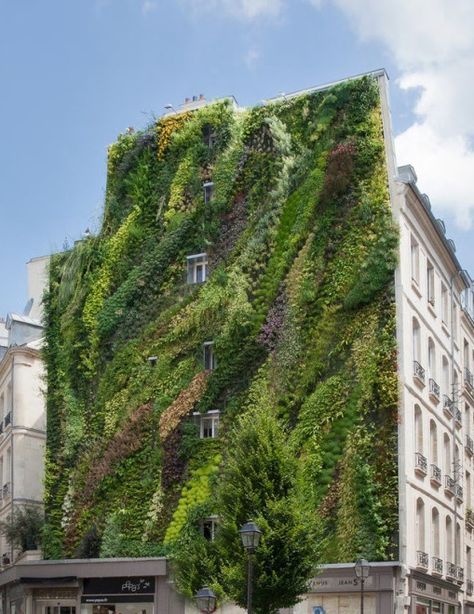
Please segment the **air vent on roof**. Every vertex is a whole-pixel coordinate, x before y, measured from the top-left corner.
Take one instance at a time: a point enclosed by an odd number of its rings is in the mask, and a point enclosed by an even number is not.
[[[426,194],[422,194],[422,196],[421,196],[424,202],[426,207],[430,210],[431,210],[431,204],[429,196]]]
[[[446,234],[446,227],[444,221],[441,219],[437,219],[437,223],[441,230],[443,234]]]
[[[456,251],[456,246],[453,240],[452,239],[448,239],[447,242],[449,245],[451,249],[455,254]]]

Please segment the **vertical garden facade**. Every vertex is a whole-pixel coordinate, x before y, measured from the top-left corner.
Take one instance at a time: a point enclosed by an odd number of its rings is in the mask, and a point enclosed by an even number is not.
[[[369,76],[247,110],[235,109],[229,100],[213,103],[193,111],[165,116],[142,132],[121,135],[109,149],[105,203],[100,231],[51,258],[49,287],[45,299],[47,398],[46,519],[44,554],[48,558],[167,555],[174,559],[181,590],[189,593],[210,574],[217,582],[232,531],[251,515],[270,525],[273,517],[297,526],[313,539],[315,560],[328,563],[352,561],[361,556],[373,560],[396,560],[398,552],[397,449],[397,389],[394,279],[398,233],[393,223],[388,188],[379,86],[376,78]],[[244,493],[228,493],[231,484],[251,455],[255,481],[243,485]],[[250,496],[261,470],[260,492]],[[202,562],[183,570],[195,556]],[[239,449],[254,437],[255,447]],[[229,500],[237,501],[234,518]],[[293,505],[302,516],[291,516]]]

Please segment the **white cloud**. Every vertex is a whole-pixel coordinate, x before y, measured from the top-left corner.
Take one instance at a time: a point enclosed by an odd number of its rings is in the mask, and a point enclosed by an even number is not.
[[[284,4],[285,0],[182,0],[185,4],[190,5],[196,10],[217,11],[239,18],[246,20],[252,20],[257,18],[266,16],[275,17],[279,15]]]
[[[144,0],[142,3],[142,12],[145,16],[146,15],[156,10],[157,8],[157,3],[152,0]]]
[[[474,175],[474,114],[472,110],[474,106],[474,2],[470,0],[328,0],[343,11],[362,40],[375,40],[385,45],[393,57],[401,73],[398,83],[402,89],[416,89],[418,96],[414,111],[417,121],[395,139],[399,164],[411,163],[415,166],[421,188],[428,193],[436,209],[452,213],[460,226],[466,227],[472,223],[474,215],[474,197],[472,187]],[[322,0],[306,0],[317,6]]]

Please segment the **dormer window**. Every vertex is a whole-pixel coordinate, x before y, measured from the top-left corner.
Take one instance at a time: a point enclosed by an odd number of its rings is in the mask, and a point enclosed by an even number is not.
[[[203,344],[203,348],[204,368],[206,370],[214,370],[217,366],[217,360],[214,351],[214,344],[211,340]]]
[[[208,274],[208,258],[206,253],[199,254],[193,255],[187,257],[187,284],[197,284],[205,282],[207,278]]]
[[[216,534],[218,526],[218,516],[210,516],[203,519],[201,523],[201,532],[204,538],[209,541],[214,541]]]
[[[214,183],[209,181],[204,183],[203,184],[204,196],[204,200],[205,204],[209,204],[212,199],[214,187]]]

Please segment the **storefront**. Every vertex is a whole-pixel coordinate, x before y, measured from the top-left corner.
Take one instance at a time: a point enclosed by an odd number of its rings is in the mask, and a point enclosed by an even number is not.
[[[81,614],[153,614],[153,610],[155,591],[155,576],[124,578],[89,578],[84,580],[81,601]],[[75,614],[61,612],[57,614]]]
[[[310,591],[304,600],[293,609],[294,614],[306,614],[310,612],[321,612],[325,614],[345,614],[359,611],[361,596],[361,587],[354,571],[354,565],[333,564],[325,566],[312,582]],[[398,563],[371,563],[369,576],[364,583],[364,614],[386,614],[393,611],[394,595],[394,577],[398,568]]]
[[[43,561],[30,561],[18,564],[5,570],[0,576],[0,587],[2,608],[0,614],[164,614],[170,612],[184,612],[184,601],[172,588],[167,578],[167,561],[163,558],[148,559],[110,559]]]
[[[409,584],[411,599],[411,614],[458,614],[461,612],[459,600],[462,596],[460,589],[457,585],[427,575],[420,572],[411,572]]]

